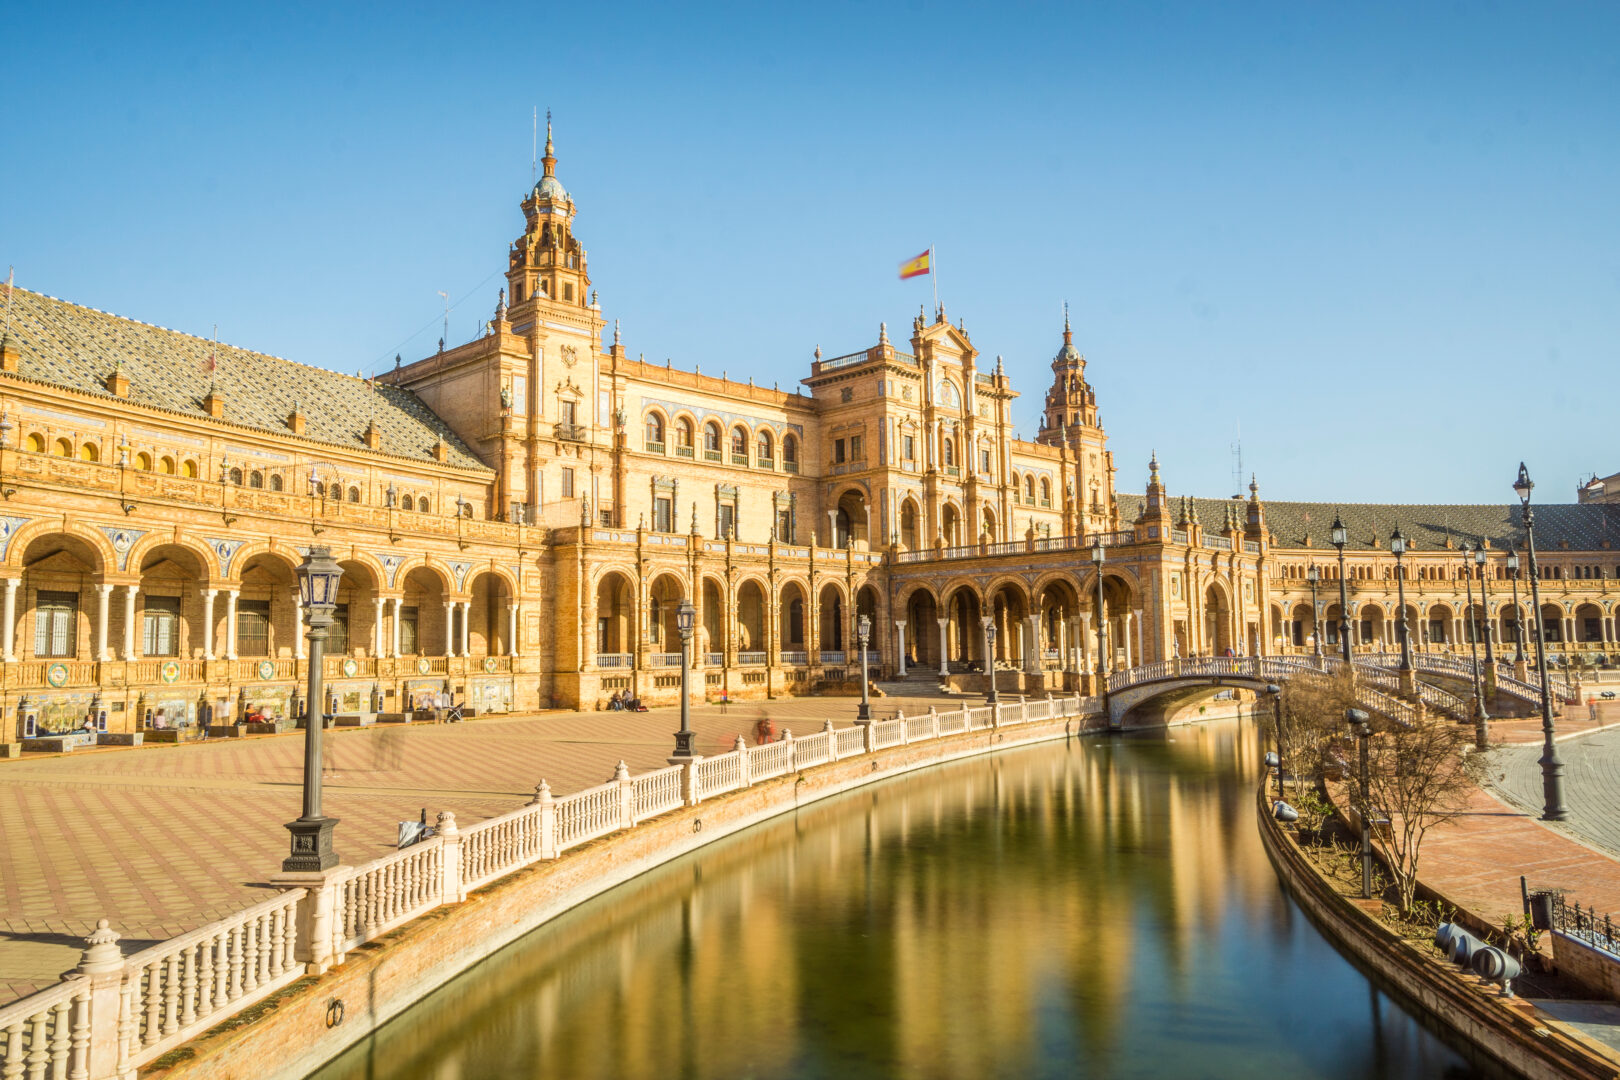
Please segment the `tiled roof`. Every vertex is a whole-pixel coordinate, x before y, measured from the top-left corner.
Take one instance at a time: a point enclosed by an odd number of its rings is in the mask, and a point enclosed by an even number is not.
[[[106,313],[17,288],[11,302],[10,339],[20,352],[19,376],[112,399],[104,384],[119,362],[130,381],[130,402],[204,418],[203,400],[210,388],[209,357],[218,356],[213,381],[224,400],[224,421],[282,435],[291,434],[285,421],[296,405],[307,421],[303,438],[363,450],[363,436],[370,421],[378,425],[383,453],[421,460],[433,460],[433,445],[442,437],[448,449],[447,464],[459,468],[489,471],[448,426],[409,391],[247,350]]]
[[[1284,502],[1262,500],[1266,529],[1280,548],[1304,549],[1307,534],[1311,539],[1311,549],[1333,551],[1328,533],[1337,513],[1348,531],[1347,551],[1388,550],[1389,535],[1398,526],[1412,551],[1446,550],[1449,537],[1455,550],[1465,541],[1476,545],[1482,536],[1494,551],[1511,546],[1523,551],[1524,534],[1518,505],[1375,504]],[[1571,551],[1602,551],[1604,541],[1620,550],[1620,504],[1564,504],[1534,505],[1537,548],[1543,551],[1563,550],[1565,541]],[[1227,508],[1233,506],[1242,520],[1246,517],[1247,500],[1192,498],[1193,512],[1208,535],[1223,530]],[[1140,515],[1145,500],[1142,495],[1119,495],[1122,522],[1132,522]],[[1182,498],[1171,495],[1167,500],[1171,521],[1179,519]]]

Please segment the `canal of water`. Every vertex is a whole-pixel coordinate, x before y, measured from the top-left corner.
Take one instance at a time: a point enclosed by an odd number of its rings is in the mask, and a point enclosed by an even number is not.
[[[1282,891],[1258,841],[1253,793],[1263,748],[1250,721],[1227,720],[1151,734],[1052,743],[934,768],[811,806],[671,863],[554,921],[447,985],[317,1074],[319,1080],[594,1080],[598,1078],[950,1078],[1033,1077],[1391,1078],[1496,1076],[1442,1042],[1333,950]]]

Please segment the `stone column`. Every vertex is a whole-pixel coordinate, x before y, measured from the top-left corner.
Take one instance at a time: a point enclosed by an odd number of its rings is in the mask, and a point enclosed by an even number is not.
[[[226,615],[225,638],[226,644],[225,655],[228,660],[237,660],[237,603],[240,591],[233,589],[226,592]]]
[[[898,677],[903,678],[907,677],[905,632],[906,620],[896,620],[895,625],[897,629],[898,655]]]
[[[306,658],[306,644],[304,607],[300,593],[295,595],[293,600],[295,617],[294,638],[293,646],[295,659],[301,660]]]
[[[5,582],[4,611],[4,636],[0,643],[0,654],[5,662],[15,662],[16,612],[16,596],[20,583],[20,578],[8,578]]]
[[[1029,674],[1039,674],[1042,669],[1042,661],[1041,650],[1039,646],[1039,625],[1040,615],[1032,614],[1025,618],[1027,638],[1025,657],[1024,671]]]
[[[457,637],[455,630],[455,620],[456,602],[448,599],[444,602],[445,620],[445,655],[450,658],[457,655],[456,649]]]
[[[124,624],[124,641],[122,653],[122,659],[127,661],[135,659],[135,649],[136,633],[135,628],[136,602],[139,586],[135,584],[126,584],[125,589]]]
[[[506,655],[515,658],[518,654],[519,616],[519,605],[515,602],[508,605],[508,630]]]
[[[1120,615],[1122,645],[1125,653],[1125,667],[1129,670],[1133,665],[1131,629],[1133,612],[1127,611]]]
[[[373,598],[374,612],[374,622],[372,640],[372,656],[381,657],[384,653],[384,642],[383,633],[385,598],[378,596]]]
[[[939,675],[943,678],[948,676],[948,618],[937,618],[940,634],[940,656]]]
[[[97,629],[95,654],[97,661],[108,661],[112,659],[109,651],[108,640],[110,609],[110,598],[114,585],[104,583],[98,585]]]
[[[460,602],[461,612],[461,619],[460,630],[461,634],[460,655],[464,657],[470,656],[470,614],[471,600],[464,600]]]
[[[397,659],[400,655],[402,612],[403,597],[392,598],[393,606],[393,620],[391,626],[391,643],[390,656]]]
[[[1135,651],[1132,656],[1136,664],[1143,664],[1146,660],[1143,648],[1143,609],[1137,609],[1134,614],[1135,642]],[[1264,632],[1262,628],[1261,633],[1263,639]],[[1264,652],[1263,646],[1259,651]]]
[[[214,615],[214,603],[218,589],[203,589],[201,593],[203,600],[203,651],[205,660],[215,660],[213,645]]]

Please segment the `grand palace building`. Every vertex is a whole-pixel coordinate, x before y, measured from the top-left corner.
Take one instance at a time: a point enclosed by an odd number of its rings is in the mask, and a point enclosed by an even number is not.
[[[682,651],[675,615],[685,600],[698,609],[690,661],[693,698],[752,698],[848,689],[859,679],[858,625],[869,616],[873,673],[981,687],[989,618],[999,684],[1016,692],[1091,691],[1096,669],[1196,654],[1310,652],[1338,641],[1340,561],[1328,528],[1342,514],[1351,639],[1359,649],[1394,650],[1397,583],[1390,533],[1403,531],[1407,621],[1417,650],[1467,650],[1472,637],[1507,655],[1524,626],[1539,621],[1557,654],[1614,655],[1620,503],[1596,498],[1537,508],[1542,611],[1507,570],[1507,550],[1525,545],[1516,506],[1391,506],[1285,503],[1178,495],[1156,461],[1129,466],[1123,492],[1082,356],[1067,325],[1057,332],[1040,428],[1032,442],[1013,434],[1011,379],[942,309],[879,330],[870,347],[816,359],[794,392],[633,359],[601,312],[548,136],[543,176],[523,200],[524,229],[507,254],[506,286],[483,335],[364,380],[153,326],[18,288],[9,295],[0,357],[0,565],[4,583],[0,746],[97,715],[109,731],[292,710],[308,664],[295,570],[311,545],[329,546],[345,571],[324,673],[343,713],[389,713],[444,692],[486,711],[599,705],[621,688],[654,703],[678,698]],[[1469,578],[1463,545],[1484,546],[1483,578]]]

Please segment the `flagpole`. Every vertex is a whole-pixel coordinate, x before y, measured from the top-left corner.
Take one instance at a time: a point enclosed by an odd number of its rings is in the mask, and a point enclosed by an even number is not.
[[[930,274],[933,290],[933,294],[936,310],[936,316],[939,309],[938,291],[937,258],[932,242],[929,249]]]

